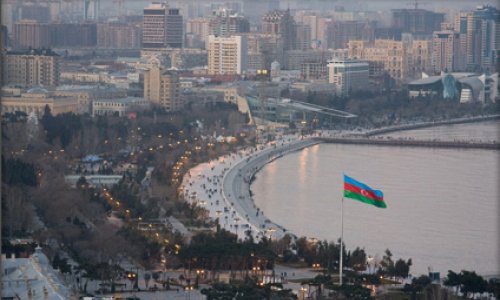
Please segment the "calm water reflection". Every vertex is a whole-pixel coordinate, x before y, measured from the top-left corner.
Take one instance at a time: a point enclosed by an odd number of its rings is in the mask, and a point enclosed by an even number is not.
[[[365,248],[369,254],[382,256],[385,249],[389,248],[396,258],[412,258],[414,263],[411,271],[415,274],[426,273],[429,266],[443,274],[449,270],[473,269],[483,274],[498,274],[499,232],[499,151],[479,150],[436,149],[322,144],[291,154],[271,163],[258,173],[252,189],[256,203],[270,219],[284,226],[298,235],[330,240],[337,240],[340,235],[340,206],[343,184],[343,172],[384,191],[388,209],[381,209],[346,198],[344,208],[344,232],[346,246],[350,249],[360,246]]]

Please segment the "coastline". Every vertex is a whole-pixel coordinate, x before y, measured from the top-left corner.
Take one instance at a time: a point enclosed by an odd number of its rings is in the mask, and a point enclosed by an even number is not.
[[[249,159],[241,161],[228,171],[224,177],[223,184],[223,195],[233,206],[240,215],[244,215],[246,220],[251,223],[268,237],[273,238],[280,238],[287,234],[295,235],[282,226],[265,217],[264,213],[255,205],[250,190],[250,186],[256,173],[266,165],[271,162],[289,153],[297,151],[311,146],[320,143],[320,141],[308,138],[305,138],[288,143],[284,142],[271,144],[269,148],[261,151]]]
[[[253,238],[257,240],[264,236],[278,239],[287,234],[296,237],[293,232],[289,232],[286,228],[266,218],[264,213],[256,206],[251,194],[250,187],[255,174],[267,164],[287,154],[324,142],[321,138],[314,136],[301,138],[295,135],[255,148],[245,149],[219,158],[213,161],[199,165],[191,169],[184,177],[182,186],[185,191],[184,198],[191,203],[196,202],[206,206],[210,217],[214,219],[219,219],[219,224],[224,228],[237,234],[239,238],[243,239],[247,237],[245,231],[250,230]],[[384,133],[445,125],[486,121],[498,119],[500,115],[462,118],[436,122],[428,122],[395,126],[368,131],[354,135],[373,136]],[[206,189],[207,183],[215,183],[214,189]],[[194,190],[196,197],[192,198]],[[199,187],[195,188],[198,180]]]
[[[240,239],[248,238],[248,230],[254,240],[259,240],[264,236],[271,238],[280,238],[287,234],[293,234],[280,225],[273,222],[266,217],[254,203],[250,191],[250,186],[253,176],[263,167],[270,162],[286,154],[311,146],[321,142],[308,138],[301,138],[297,136],[287,136],[280,140],[264,145],[260,145],[256,148],[247,148],[234,153],[223,156],[209,162],[198,165],[185,174],[182,182],[183,196],[187,202],[201,205],[207,209],[210,218],[218,220],[220,227],[237,234]]]

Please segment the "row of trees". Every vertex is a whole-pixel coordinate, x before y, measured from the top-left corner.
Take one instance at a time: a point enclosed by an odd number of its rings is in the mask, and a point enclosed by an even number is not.
[[[456,292],[460,291],[467,299],[471,295],[487,293],[491,293],[498,299],[500,296],[500,281],[498,280],[492,279],[488,282],[482,277],[478,275],[473,271],[469,271],[463,270],[459,273],[456,273],[450,270],[449,269],[447,277],[444,282],[444,285],[453,288]]]
[[[414,99],[410,99],[407,91],[403,90],[391,92],[377,93],[367,91],[360,91],[354,92],[348,97],[340,97],[330,93],[312,92],[305,93],[295,92],[292,94],[286,91],[282,92],[282,96],[289,97],[294,99],[350,112],[360,116],[348,124],[365,127],[380,126],[385,126],[395,124],[404,120],[409,121],[429,121],[446,118],[451,118],[462,117],[468,115],[493,114],[498,112],[500,108],[498,103],[488,103],[486,106],[481,103],[468,103],[466,104],[435,97],[418,97]]]
[[[190,244],[180,250],[179,257],[183,265],[187,270],[198,269],[204,269],[209,271],[211,277],[215,277],[216,271],[221,270],[229,270],[233,271],[246,272],[243,276],[248,274],[253,268],[257,268],[262,271],[267,270],[272,270],[277,257],[275,253],[271,251],[269,241],[265,238],[256,244],[252,240],[248,239],[242,242],[237,240],[237,236],[223,229],[213,233],[201,233],[193,237]]]
[[[80,117],[72,113],[67,113],[61,114],[54,116],[51,113],[50,108],[46,105],[44,112],[41,122],[46,132],[46,139],[49,144],[53,144],[55,139],[59,137],[60,144],[63,149],[67,147],[70,143],[73,138],[82,128],[81,120]]]
[[[17,158],[11,158],[5,159],[3,155],[1,156],[2,172],[2,182],[9,185],[16,186],[32,186],[32,187],[37,185],[37,176],[35,166],[31,163],[29,163]]]

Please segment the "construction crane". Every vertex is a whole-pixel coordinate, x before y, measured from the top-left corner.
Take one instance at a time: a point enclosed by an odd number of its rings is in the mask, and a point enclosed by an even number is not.
[[[426,2],[417,0],[415,0],[409,3],[408,4],[408,5],[412,5],[416,11],[417,10],[419,9],[419,5],[423,3],[427,3]]]

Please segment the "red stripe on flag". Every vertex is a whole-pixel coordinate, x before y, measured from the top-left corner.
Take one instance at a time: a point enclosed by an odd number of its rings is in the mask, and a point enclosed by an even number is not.
[[[383,201],[383,198],[380,197],[376,195],[375,194],[373,191],[362,189],[359,187],[348,183],[344,183],[344,190],[347,190],[361,195],[371,199],[379,201]]]

